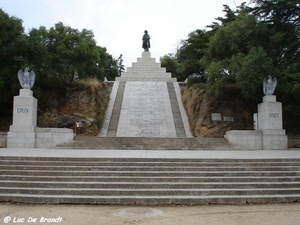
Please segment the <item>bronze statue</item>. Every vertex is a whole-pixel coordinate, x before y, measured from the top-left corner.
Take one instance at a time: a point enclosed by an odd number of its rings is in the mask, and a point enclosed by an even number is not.
[[[30,68],[26,67],[24,72],[21,70],[18,71],[18,77],[20,84],[23,89],[31,89],[33,87],[35,80],[35,74],[32,70],[29,74],[29,69]]]
[[[149,51],[150,45],[150,36],[148,35],[148,31],[146,30],[145,29],[144,34],[142,40],[143,41],[142,48],[144,48],[144,51]]]

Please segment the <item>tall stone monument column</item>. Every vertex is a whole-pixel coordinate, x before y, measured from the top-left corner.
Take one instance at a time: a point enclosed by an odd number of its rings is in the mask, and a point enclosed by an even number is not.
[[[261,130],[263,134],[262,141],[262,145],[263,149],[272,150],[278,150],[287,149],[288,142],[287,144],[288,139],[286,135],[285,136],[285,131],[282,127],[282,103],[276,101],[276,95],[264,95],[262,103],[258,104],[258,130]]]
[[[14,96],[13,117],[13,123],[10,127],[10,130],[7,135],[7,148],[34,148],[36,145],[36,136],[35,131],[36,133],[37,119],[37,99],[33,97],[33,92],[30,90],[33,86],[35,79],[35,74],[33,71],[29,72],[29,68],[26,68],[24,72],[21,69],[18,73],[18,77],[20,84],[23,89],[20,89],[19,96]]]
[[[19,96],[14,96],[13,119],[13,123],[10,127],[10,131],[8,132],[7,143],[7,148],[35,148],[35,139],[36,135],[35,134],[37,122],[37,99],[33,97],[33,92],[29,89],[20,89]]]

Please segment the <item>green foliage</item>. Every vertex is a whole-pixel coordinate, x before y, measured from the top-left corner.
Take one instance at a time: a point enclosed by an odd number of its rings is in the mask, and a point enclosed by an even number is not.
[[[188,39],[182,41],[182,45],[178,50],[176,60],[182,64],[182,72],[185,77],[193,73],[204,74],[207,80],[207,88],[210,93],[219,96],[226,90],[230,90],[230,87],[239,88],[244,98],[250,103],[254,105],[260,102],[263,94],[262,89],[263,80],[266,76],[270,75],[277,78],[278,84],[275,92],[279,100],[283,102],[285,124],[287,124],[291,127],[296,126],[300,127],[300,112],[299,108],[300,102],[299,96],[300,92],[300,4],[298,0],[251,0],[256,5],[252,8],[246,6],[245,3],[233,10],[224,4],[224,17],[218,17],[211,25],[207,26],[211,30],[197,30],[190,33]],[[288,122],[293,120],[298,122]]]
[[[24,30],[22,26],[22,21],[15,17],[11,17],[7,14],[0,8],[0,53],[1,51],[0,58],[1,65],[0,70],[0,102],[1,108],[0,113],[0,117],[7,113],[6,111],[12,111],[12,105],[13,95],[18,94],[18,89],[15,88],[15,84],[18,84],[17,75],[18,70],[21,68],[25,61],[25,57],[26,39],[24,35]]]
[[[259,101],[262,94],[262,87],[263,79],[269,75],[274,77],[275,73],[273,70],[272,62],[268,59],[265,51],[260,46],[259,48],[253,47],[246,56],[243,57],[241,61],[241,66],[237,73],[236,78],[237,83],[240,87],[242,91],[243,96],[247,98],[252,100]]]
[[[187,84],[189,87],[195,84],[204,83],[206,83],[206,79],[203,75],[199,74],[194,74],[190,75],[187,79]]]
[[[169,54],[168,55],[164,55],[164,56],[160,58],[161,66],[166,68],[167,73],[168,72],[171,72],[172,76],[173,77],[177,78],[178,81],[183,81],[184,79],[184,77],[182,75],[182,67],[181,63],[179,63],[173,55]]]
[[[204,72],[204,68],[200,62],[200,59],[204,56],[211,33],[204,30],[197,30],[191,33],[190,32],[189,37],[186,41],[182,42],[182,46],[179,49],[177,53],[177,61],[182,65],[181,68],[181,72],[182,80],[184,80],[190,75],[194,73],[203,74]]]
[[[110,80],[114,80],[118,73],[116,62],[104,47],[97,46],[95,41],[93,31],[85,29],[80,31],[76,29],[66,26],[60,22],[53,27],[47,29],[43,26],[37,29],[35,28],[31,29],[27,35],[24,31],[21,20],[15,17],[11,17],[0,8],[0,48],[1,52],[0,57],[1,64],[0,71],[0,103],[1,107],[0,114],[1,117],[10,117],[12,109],[13,96],[17,95],[20,87],[17,77],[18,70],[28,67],[36,73],[36,80],[33,89],[35,97],[39,98],[42,96],[43,100],[48,100],[42,95],[50,90],[56,92],[62,98],[66,97],[67,91],[72,89],[73,82],[78,79],[93,77],[103,81],[106,76]],[[41,106],[46,106],[48,103],[39,100]]]

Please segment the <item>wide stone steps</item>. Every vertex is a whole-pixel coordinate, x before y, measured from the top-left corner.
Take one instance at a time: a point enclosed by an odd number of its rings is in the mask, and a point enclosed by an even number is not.
[[[134,150],[190,150],[209,149],[213,149],[217,150],[220,149],[225,150],[234,149],[228,142],[225,138],[169,138],[137,137],[102,137],[80,136],[76,136],[74,141],[56,146],[59,148],[82,149],[111,149]]]
[[[95,204],[111,204],[148,205],[181,204],[189,205],[200,204],[234,204],[295,202],[300,200],[300,159],[181,159],[95,158],[15,157],[0,157],[0,202],[48,203]]]

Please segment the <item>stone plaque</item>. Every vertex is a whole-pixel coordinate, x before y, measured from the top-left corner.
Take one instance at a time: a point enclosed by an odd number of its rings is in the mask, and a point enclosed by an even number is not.
[[[224,115],[223,120],[229,122],[233,122],[234,120],[234,118],[232,117],[225,117]]]
[[[211,113],[211,117],[212,121],[222,121],[222,118],[221,113]]]
[[[171,106],[171,105],[166,82],[126,82],[123,100],[117,133],[117,137],[177,137],[176,133]]]

